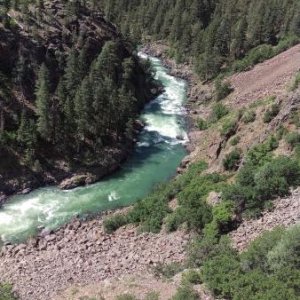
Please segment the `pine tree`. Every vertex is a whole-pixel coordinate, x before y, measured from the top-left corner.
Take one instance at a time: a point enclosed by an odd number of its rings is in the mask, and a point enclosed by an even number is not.
[[[38,125],[38,131],[43,138],[50,140],[51,138],[51,114],[50,110],[51,102],[50,81],[49,76],[49,72],[45,64],[42,64],[39,71],[36,86],[36,106],[37,110],[38,120],[37,127]]]
[[[70,53],[67,59],[67,63],[65,71],[65,85],[67,93],[70,98],[74,98],[76,93],[76,89],[78,88],[80,81],[79,73],[78,70],[79,70],[78,63],[78,55],[76,49],[73,48]]]
[[[79,138],[83,140],[88,133],[90,128],[91,104],[93,95],[92,94],[92,86],[89,77],[86,77],[82,82],[82,83],[76,94],[74,102],[75,102],[76,121]]]

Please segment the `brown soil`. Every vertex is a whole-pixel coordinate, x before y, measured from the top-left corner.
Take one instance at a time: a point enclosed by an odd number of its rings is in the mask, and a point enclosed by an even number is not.
[[[266,96],[275,95],[278,97],[283,94],[286,90],[296,72],[300,70],[300,44],[297,45],[273,58],[255,66],[252,70],[236,74],[230,77],[229,80],[234,88],[234,92],[230,97],[231,101],[230,102],[235,105],[248,105],[252,102],[258,99]]]
[[[178,284],[170,280],[164,280],[156,278],[146,272],[142,274],[133,274],[99,282],[86,286],[78,285],[73,286],[56,297],[52,300],[75,300],[84,299],[115,300],[117,296],[124,295],[133,295],[137,297],[137,299],[145,299],[151,293],[156,293],[159,297],[160,300],[164,300],[171,299],[176,292]]]

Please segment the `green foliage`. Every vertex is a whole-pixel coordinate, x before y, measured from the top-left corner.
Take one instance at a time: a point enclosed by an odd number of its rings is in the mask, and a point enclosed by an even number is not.
[[[280,110],[280,106],[277,104],[273,104],[265,113],[263,119],[264,123],[269,123],[279,114]]]
[[[224,105],[220,103],[216,103],[212,108],[212,112],[210,118],[211,122],[213,123],[218,121],[229,113],[229,109]]]
[[[135,204],[132,210],[128,214],[128,219],[130,223],[135,223],[140,224],[143,231],[158,232],[160,231],[164,219],[170,211],[170,208],[168,207],[168,203],[171,199],[173,195],[173,187],[166,185],[160,188],[156,189],[153,193],[148,196]]]
[[[159,300],[159,293],[155,292],[151,292],[146,295],[144,300]]]
[[[128,294],[121,294],[123,295],[118,295],[115,300],[137,300],[137,299],[134,295]]]
[[[234,137],[230,140],[231,147],[232,146],[236,146],[240,141],[240,136],[236,136]]]
[[[218,78],[215,82],[215,97],[217,101],[219,101],[227,97],[233,90],[229,82],[223,82],[219,79]]]
[[[246,300],[264,299],[265,300],[298,299],[300,295],[299,284],[300,279],[299,264],[299,225],[291,229],[287,230],[278,228],[270,232],[267,232],[250,244],[249,248],[244,252],[240,254],[233,250],[227,242],[225,249],[223,240],[214,240],[208,249],[202,241],[198,242],[194,245],[202,255],[202,277],[205,282],[217,297],[222,297],[227,299]]]
[[[290,88],[290,91],[294,91],[299,87],[300,83],[300,73],[299,71],[296,75]]]
[[[17,299],[14,295],[12,291],[12,286],[8,284],[6,284],[0,283],[0,299],[3,300],[15,300]]]
[[[38,118],[38,122],[37,124],[38,130],[42,137],[47,140],[51,138],[51,129],[52,127],[51,122],[52,116],[50,111],[51,103],[50,82],[50,78],[49,72],[45,64],[42,64],[39,71],[38,78],[36,85],[36,102]]]
[[[158,263],[153,269],[155,276],[159,277],[163,276],[162,277],[168,278],[168,279],[173,277],[184,269],[184,267],[182,264],[178,263],[172,263],[166,264],[162,263]]]
[[[285,196],[289,194],[290,187],[298,186],[300,183],[300,167],[298,162],[291,158],[282,156],[282,157],[273,158],[271,152],[277,145],[277,141],[272,137],[265,143],[257,146],[249,151],[246,157],[246,163],[237,175],[236,183],[228,186],[223,190],[223,198],[234,201],[240,210],[252,210],[253,212],[258,211],[264,207],[268,200],[271,200],[279,196]]]
[[[292,132],[286,135],[286,142],[293,148],[294,148],[298,145],[300,144],[300,134],[297,132]]]
[[[299,111],[294,111],[293,113],[292,111],[291,119],[291,123],[294,124],[298,129],[300,126],[300,118]]]
[[[211,225],[210,223],[210,226],[214,226],[214,224],[217,228],[218,232],[222,233],[229,232],[231,228],[232,224],[232,220],[234,211],[234,203],[229,201],[222,201],[221,203],[213,207],[213,221]],[[206,234],[207,232],[207,226],[206,228]]]
[[[183,285],[179,287],[176,293],[171,299],[172,300],[198,300],[199,298],[197,294],[190,285],[186,284],[183,284]]]
[[[117,214],[104,220],[103,224],[104,228],[107,233],[111,233],[113,232],[124,225],[127,224],[127,218],[125,215],[119,214]]]
[[[227,154],[223,160],[223,165],[225,170],[228,170],[233,171],[238,169],[241,158],[241,151],[238,149],[234,149],[228,154]]]
[[[243,59],[235,61],[231,67],[232,71],[236,72],[240,72],[245,71],[254,66],[255,64],[260,63],[275,56],[291,47],[295,45],[299,42],[299,38],[293,35],[289,36],[289,35],[282,39],[281,39],[275,47],[271,45],[267,44],[263,44],[253,48],[246,55]]]
[[[207,121],[201,118],[198,118],[197,123],[197,125],[198,129],[202,131],[208,129],[209,126]]]
[[[242,117],[242,121],[246,124],[251,123],[255,121],[256,115],[255,111],[251,110],[250,111],[246,111],[243,115]]]
[[[183,273],[182,280],[182,281],[186,283],[195,285],[200,284],[202,283],[201,274],[199,270],[196,270],[192,269]]]
[[[300,243],[300,226],[295,226],[286,232],[281,239],[272,250],[268,252],[267,259],[268,264],[272,270],[277,271],[283,269],[291,269],[295,268],[296,270],[300,270],[300,255],[299,251]]]
[[[234,135],[236,132],[237,131],[238,119],[234,118],[229,118],[231,119],[226,119],[222,125],[221,131],[220,132],[222,136],[227,138],[227,139]]]

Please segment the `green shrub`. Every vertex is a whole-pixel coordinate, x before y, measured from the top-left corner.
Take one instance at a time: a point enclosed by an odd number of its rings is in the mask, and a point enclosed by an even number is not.
[[[184,270],[184,266],[182,264],[178,263],[171,263],[169,264],[159,263],[153,268],[155,276],[160,277],[162,276],[167,278],[171,278],[175,276],[177,274]]]
[[[146,293],[148,294],[146,295],[144,300],[159,300],[159,293],[155,292],[148,292],[150,293]]]
[[[201,131],[204,130],[208,129],[209,125],[208,127],[208,122],[201,118],[200,117],[197,121],[197,126]]]
[[[219,101],[223,99],[229,95],[233,90],[229,82],[223,82],[219,79],[218,78],[215,82],[215,97],[217,101]]]
[[[239,172],[235,184],[227,186],[223,191],[223,199],[234,201],[241,210],[252,210],[252,215],[257,213],[264,208],[266,202],[280,196],[285,196],[289,194],[290,187],[298,186],[300,183],[300,168],[298,162],[288,157],[279,157],[268,160],[265,159],[263,164],[256,161],[256,165],[248,161],[245,165]]]
[[[167,217],[165,222],[166,226],[166,230],[169,232],[175,231],[178,229],[180,225],[184,223],[186,219],[185,210],[180,207]]]
[[[220,103],[216,103],[212,108],[212,112],[210,118],[211,122],[216,122],[218,121],[229,113],[229,112],[228,108],[224,105]]]
[[[256,115],[256,113],[252,110],[248,111],[246,111],[243,116],[242,119],[242,121],[246,124],[250,123],[255,121]]]
[[[269,123],[277,116],[280,111],[280,106],[277,104],[273,104],[270,109],[267,110],[264,115],[263,119],[264,123]]]
[[[201,275],[200,271],[194,270],[193,269],[183,273],[183,282],[188,283],[195,285],[203,283],[202,282]]]
[[[274,159],[269,163],[259,169],[255,175],[255,185],[256,193],[258,198],[264,200],[269,200],[275,197],[280,196],[285,196],[289,194],[289,188],[300,185],[300,167],[298,162],[288,157],[279,157]]]
[[[293,148],[297,145],[299,145],[300,143],[300,133],[296,132],[292,132],[286,135],[286,142]]]
[[[186,284],[185,284],[178,288],[178,289],[176,293],[172,298],[172,300],[199,300],[199,296],[197,294],[190,285]]]
[[[238,169],[240,161],[241,161],[241,152],[239,149],[235,149],[228,154],[227,154],[223,160],[223,165],[225,170],[228,170],[233,171]]]
[[[234,203],[230,201],[222,201],[221,203],[213,207],[213,222],[217,225],[219,233],[225,233],[230,231],[232,226],[232,219],[234,211]]]
[[[267,258],[267,262],[271,270],[277,271],[286,268],[292,269],[293,268],[300,270],[300,226],[295,226],[285,232],[281,239],[272,250],[268,252]]]
[[[235,61],[230,69],[235,72],[239,72],[247,70],[254,66],[255,64],[260,63],[268,59],[273,57],[295,45],[299,42],[299,37],[292,35],[284,38],[280,40],[278,44],[274,47],[266,44],[260,45],[250,50],[243,59]]]
[[[111,233],[115,231],[119,228],[123,226],[128,223],[128,220],[126,216],[121,214],[117,214],[104,220],[103,224],[104,228],[107,233]]]
[[[268,254],[281,239],[284,233],[284,229],[282,227],[278,227],[271,231],[267,231],[262,235],[254,240],[249,246],[246,251],[242,253],[240,257],[241,259],[242,266],[245,271],[260,269],[265,272],[269,272]]]
[[[238,255],[233,250],[232,253],[223,253],[205,262],[202,269],[204,282],[205,281],[210,289],[217,295],[222,297],[231,299],[232,295],[232,286],[236,280],[238,280],[241,275],[242,277],[242,272],[240,264],[238,260]]]
[[[276,133],[276,138],[277,140],[281,140],[287,133],[288,132],[286,128],[281,124],[278,129]]]
[[[230,140],[231,147],[232,146],[236,146],[240,141],[240,136],[236,136],[234,137]]]
[[[291,119],[291,123],[294,124],[298,129],[300,126],[300,118],[299,111],[294,111],[293,113],[292,111]]]
[[[119,295],[114,299],[119,300],[137,300],[137,299],[134,295],[128,294],[121,294],[123,295]]]
[[[299,87],[300,83],[300,73],[299,71],[296,75],[290,88],[291,91],[294,91]]]
[[[237,129],[238,121],[237,119],[228,119],[227,121],[226,119],[221,129],[221,135],[225,137],[229,138],[235,134]]]
[[[249,150],[246,156],[246,160],[247,164],[250,164],[254,166],[261,166],[268,162],[272,159],[272,151],[278,148],[278,143],[277,139],[273,136],[271,136],[266,142],[259,144],[255,146]]]
[[[6,284],[0,283],[0,299],[3,300],[14,300],[18,299],[14,296],[12,289],[12,286],[10,284]]]
[[[299,268],[300,264],[300,226],[296,226],[290,229],[277,228],[271,232],[266,232],[250,244],[247,250],[239,254],[230,245],[228,238],[224,238],[218,239],[205,236],[201,239],[193,240],[192,249],[189,253],[189,260],[201,266],[201,278],[204,282],[214,293],[217,298],[221,298],[237,300],[255,300],[259,299],[274,300],[295,300],[300,298],[300,272]]]

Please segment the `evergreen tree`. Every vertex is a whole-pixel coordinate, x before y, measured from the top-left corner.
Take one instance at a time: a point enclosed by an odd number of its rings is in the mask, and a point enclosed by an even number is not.
[[[43,138],[50,140],[51,138],[51,113],[50,109],[51,105],[51,96],[50,85],[49,72],[45,64],[42,64],[39,71],[36,86],[36,106],[37,110],[38,120],[37,127],[38,125],[38,131]]]

